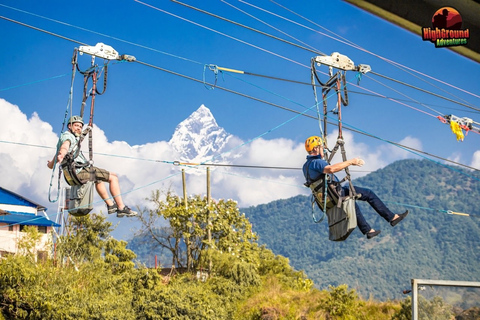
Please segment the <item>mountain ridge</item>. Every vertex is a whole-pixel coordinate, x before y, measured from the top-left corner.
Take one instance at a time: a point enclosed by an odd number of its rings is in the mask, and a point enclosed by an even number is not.
[[[260,243],[264,244],[275,253],[287,257],[296,269],[305,271],[318,288],[325,289],[330,285],[337,286],[344,283],[357,290],[362,296],[380,299],[404,299],[402,291],[409,288],[411,279],[427,279],[477,281],[480,277],[480,219],[473,215],[469,217],[448,214],[448,210],[474,214],[478,211],[476,200],[480,195],[479,183],[470,183],[475,179],[466,179],[463,190],[457,183],[460,174],[426,160],[408,160],[398,161],[354,181],[355,185],[371,188],[395,212],[401,212],[407,207],[410,211],[409,216],[394,228],[376,214],[366,203],[358,202],[366,218],[373,228],[382,229],[382,234],[369,241],[356,229],[345,242],[333,242],[328,240],[327,221],[317,224],[312,221],[310,200],[308,196],[299,195],[286,200],[278,200],[262,205],[241,209],[249,219],[258,235]],[[480,174],[471,173],[476,180]]]

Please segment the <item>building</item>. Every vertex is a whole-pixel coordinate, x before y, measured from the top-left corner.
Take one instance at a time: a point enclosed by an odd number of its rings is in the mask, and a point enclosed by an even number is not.
[[[18,241],[24,234],[23,229],[27,226],[35,226],[42,235],[42,239],[37,246],[37,258],[41,258],[50,253],[45,251],[45,244],[52,242],[52,230],[56,227],[60,227],[60,225],[48,219],[46,212],[46,208],[26,198],[15,193],[0,187],[0,257],[9,254],[14,254],[18,252]]]

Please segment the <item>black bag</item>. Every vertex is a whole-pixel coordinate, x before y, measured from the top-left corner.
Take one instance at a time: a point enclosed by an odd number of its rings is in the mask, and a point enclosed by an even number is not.
[[[331,181],[333,178],[333,174],[331,175],[325,175],[321,178],[309,184],[308,186],[311,190],[317,204],[322,211],[328,210],[336,206],[339,206],[343,197],[343,189],[340,183],[335,181]],[[325,188],[327,193],[325,196]]]
[[[93,181],[88,181],[82,185],[76,185],[71,187],[68,208],[69,213],[74,216],[84,216],[88,214],[93,208],[93,199],[94,193],[93,193],[95,186]]]
[[[334,241],[342,241],[348,238],[351,233],[356,228],[357,224],[355,205],[355,199],[350,197],[343,200],[340,206],[335,206],[328,210],[326,214],[327,214],[329,230],[329,240]]]

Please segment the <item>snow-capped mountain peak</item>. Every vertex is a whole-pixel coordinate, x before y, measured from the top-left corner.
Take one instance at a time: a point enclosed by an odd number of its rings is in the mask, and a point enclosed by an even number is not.
[[[174,133],[169,143],[180,155],[181,161],[202,162],[220,154],[231,137],[222,127],[219,127],[214,117],[209,109],[203,104],[186,119],[177,125]]]

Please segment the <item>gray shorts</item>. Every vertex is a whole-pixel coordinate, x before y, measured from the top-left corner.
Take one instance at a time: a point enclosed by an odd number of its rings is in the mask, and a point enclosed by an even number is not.
[[[96,167],[92,166],[94,167],[87,167],[83,169],[78,173],[77,174],[78,179],[82,180],[83,181],[88,181],[90,178],[90,171],[94,171],[95,178],[95,182],[101,181],[108,182],[110,173],[107,170]]]

